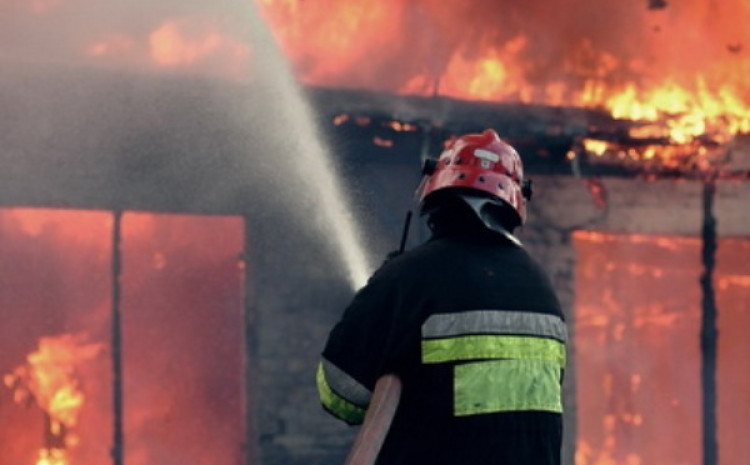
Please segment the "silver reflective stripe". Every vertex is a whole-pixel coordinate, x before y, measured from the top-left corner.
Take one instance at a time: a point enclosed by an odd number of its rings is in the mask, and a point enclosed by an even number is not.
[[[322,358],[321,363],[325,379],[332,390],[337,394],[346,400],[361,407],[368,407],[372,394],[373,393],[342,370],[326,359]]]
[[[567,339],[567,328],[563,320],[559,317],[554,315],[530,312],[489,310],[476,310],[464,312],[445,314],[436,314],[429,317],[422,326],[422,335],[424,339],[476,334],[503,334],[528,335],[553,338],[565,343]]]

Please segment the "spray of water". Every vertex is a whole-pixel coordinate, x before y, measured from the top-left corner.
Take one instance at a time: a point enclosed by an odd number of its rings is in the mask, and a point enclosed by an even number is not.
[[[285,170],[291,171],[299,182],[308,184],[305,189],[315,197],[309,201],[319,215],[317,219],[325,237],[331,238],[340,255],[347,270],[348,279],[353,289],[357,289],[365,283],[371,271],[371,267],[361,244],[361,236],[348,204],[345,190],[330,155],[316,129],[311,111],[290,69],[287,61],[279,50],[269,29],[253,1],[248,1],[249,28],[246,32],[252,44],[252,65],[254,77],[253,85],[263,88],[265,93],[272,95],[273,106],[264,115],[279,123],[277,134],[268,134],[267,137],[277,137],[280,146],[289,153],[273,153],[274,163],[287,163]]]
[[[311,111],[260,10],[261,0],[240,0],[236,2],[219,2],[166,0],[155,6],[145,0],[134,0],[121,10],[117,2],[40,2],[50,10],[37,15],[29,2],[0,9],[13,15],[8,27],[0,28],[0,56],[4,73],[38,63],[50,69],[99,67],[153,72],[157,77],[175,71],[189,75],[194,74],[242,92],[234,86],[249,74],[252,80],[249,101],[230,106],[237,120],[247,125],[248,140],[240,140],[243,134],[235,135],[237,143],[248,143],[247,168],[253,178],[244,180],[260,195],[258,212],[265,214],[269,208],[276,208],[297,228],[286,235],[323,241],[310,246],[342,259],[341,267],[354,288],[365,283],[370,269],[341,179],[315,128]],[[63,108],[63,99],[48,100],[29,94],[25,100],[29,108],[60,103],[48,112],[50,128],[72,148],[95,139],[103,153],[118,153],[118,140],[133,141],[168,122],[179,128],[181,115],[173,115],[162,121],[148,119],[150,104],[129,107],[101,105],[95,98],[75,99],[75,109]],[[45,138],[38,136],[39,120],[9,132],[25,150],[46,153]],[[238,186],[222,179],[213,183],[210,195],[215,198]],[[58,82],[74,89],[65,95],[88,94],[90,89],[74,80]],[[138,85],[147,81],[138,79],[126,92],[141,95]],[[136,117],[128,117],[125,111],[143,112]],[[111,121],[120,117],[128,123],[116,124]],[[211,128],[211,116],[206,116],[205,126]],[[310,250],[307,258],[313,259],[318,251]],[[154,103],[153,111],[161,111],[161,106]],[[25,65],[6,65],[5,60]],[[128,164],[133,167],[139,161],[131,159]],[[54,111],[65,111],[60,119]],[[193,61],[195,52],[203,58]],[[54,145],[63,146],[62,140],[56,140]],[[70,149],[72,154],[86,151]],[[204,155],[210,162],[212,153]],[[184,121],[192,121],[189,114]]]

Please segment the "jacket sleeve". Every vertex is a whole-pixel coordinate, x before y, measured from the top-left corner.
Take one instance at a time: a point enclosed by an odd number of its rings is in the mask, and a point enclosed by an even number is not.
[[[387,353],[387,338],[393,324],[394,306],[394,290],[388,279],[377,272],[356,295],[350,304],[345,310],[341,319],[330,332],[318,366],[316,380],[321,403],[326,410],[336,417],[350,424],[362,424],[377,379],[389,371],[389,360],[392,355]]]

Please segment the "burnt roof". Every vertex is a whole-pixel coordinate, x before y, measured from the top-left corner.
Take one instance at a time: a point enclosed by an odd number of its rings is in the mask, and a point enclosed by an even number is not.
[[[108,209],[229,214],[246,212],[257,197],[264,177],[256,168],[260,160],[274,157],[256,144],[260,132],[269,129],[257,123],[264,118],[268,96],[259,97],[251,86],[197,77],[158,75],[112,70],[26,64],[22,66],[4,66],[0,73],[0,202],[4,206],[38,206],[63,208]],[[417,173],[422,155],[438,153],[443,140],[453,134],[493,127],[519,149],[529,173],[571,174],[565,155],[574,140],[591,129],[591,121],[608,121],[605,114],[579,109],[460,101],[443,97],[412,97],[353,90],[305,88],[316,122],[341,164],[377,165],[410,164]],[[407,130],[393,128],[392,121],[410,124]]]

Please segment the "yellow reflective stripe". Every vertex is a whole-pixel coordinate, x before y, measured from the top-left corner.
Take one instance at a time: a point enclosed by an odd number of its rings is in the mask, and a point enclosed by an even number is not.
[[[454,415],[459,416],[499,412],[520,411],[547,411],[561,413],[562,409],[560,378],[560,367],[554,360],[526,359],[524,360],[498,360],[461,364],[454,367]]]
[[[538,359],[555,361],[561,368],[565,363],[565,344],[557,340],[525,336],[488,335],[471,335],[440,339],[422,340],[422,363],[439,363],[465,360],[488,359]]]
[[[327,380],[321,362],[318,366],[316,377],[316,382],[320,400],[324,407],[334,415],[350,424],[358,424],[363,422],[366,410],[348,401],[334,392],[331,388]]]

